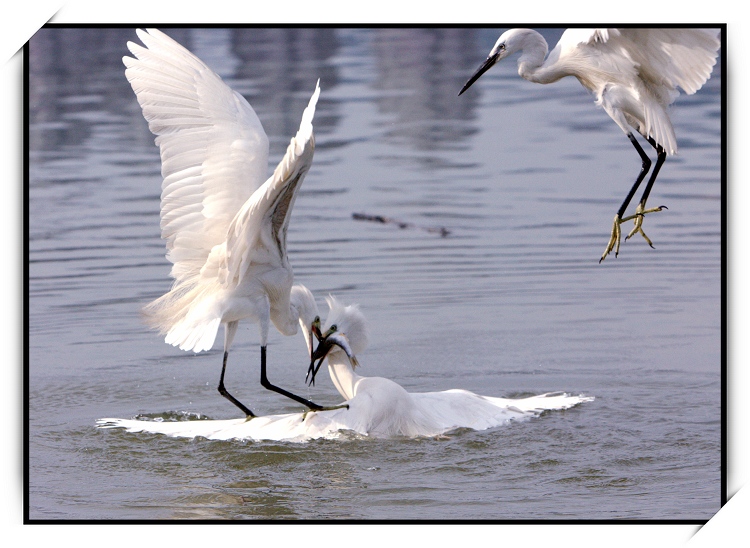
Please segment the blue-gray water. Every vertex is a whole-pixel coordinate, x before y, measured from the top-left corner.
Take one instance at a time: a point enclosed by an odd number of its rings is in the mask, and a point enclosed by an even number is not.
[[[287,242],[295,276],[322,300],[329,293],[360,304],[371,325],[371,347],[361,356],[362,374],[391,377],[413,392],[463,388],[491,396],[517,396],[560,390],[595,396],[596,401],[526,422],[480,432],[459,432],[445,439],[317,441],[305,444],[192,441],[94,428],[96,418],[199,414],[213,418],[236,417],[236,409],[216,392],[222,349],[196,355],[176,350],[140,321],[139,308],[169,288],[168,267],[159,233],[160,158],[121,65],[134,29],[50,29],[39,30],[30,44],[29,327],[29,517],[33,519],[653,519],[706,520],[720,508],[721,448],[721,66],[697,95],[679,98],[672,112],[681,152],[666,162],[649,202],[670,209],[647,217],[644,227],[656,250],[637,237],[623,244],[620,255],[598,264],[615,213],[639,169],[639,159],[626,137],[573,78],[543,87],[518,78],[514,60],[496,66],[460,98],[456,93],[483,59],[502,29],[164,29],[215,69],[254,106],[272,142],[271,164],[279,160],[318,78],[323,89],[315,120],[316,157],[294,209]],[[244,323],[235,342],[226,382],[240,399],[263,414],[296,411],[299,406],[259,387],[258,327]],[[304,386],[306,352],[301,337],[287,338],[271,331],[268,372],[273,382],[322,403],[340,399],[325,376],[312,390]],[[382,215],[415,225],[408,228],[354,220],[352,213]],[[546,29],[543,34],[554,44],[562,30]],[[424,229],[447,228],[447,237]]]

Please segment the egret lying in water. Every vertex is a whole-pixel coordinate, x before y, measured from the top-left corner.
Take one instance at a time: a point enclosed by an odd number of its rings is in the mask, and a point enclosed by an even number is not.
[[[248,421],[241,419],[220,421],[206,420],[163,422],[120,419],[100,419],[99,426],[103,428],[124,428],[131,432],[159,433],[179,437],[206,437],[212,439],[239,439],[305,441],[310,439],[339,437],[345,432],[375,437],[433,437],[461,428],[481,430],[505,424],[513,420],[535,417],[548,410],[563,410],[594,398],[558,393],[515,399],[481,396],[465,390],[456,389],[439,392],[411,393],[392,380],[380,377],[364,377],[355,372],[354,354],[358,356],[365,350],[368,340],[365,318],[357,306],[346,306],[333,297],[328,297],[329,310],[325,332],[311,358],[312,375],[327,357],[330,377],[349,409],[267,416]]]
[[[597,29],[567,29],[549,55],[547,42],[538,32],[528,29],[511,29],[501,35],[485,60],[460,91],[459,96],[497,62],[519,51],[518,74],[529,81],[544,84],[552,83],[566,76],[575,76],[581,84],[595,95],[596,101],[626,134],[641,158],[642,166],[639,175],[615,216],[610,238],[599,263],[614,249],[616,257],[619,252],[621,234],[620,223],[633,219],[635,225],[625,240],[639,232],[653,249],[653,245],[642,229],[643,215],[667,208],[663,206],[646,209],[646,202],[666,156],[677,152],[676,136],[666,108],[679,96],[678,87],[688,94],[695,94],[710,77],[720,46],[717,29],[675,28],[601,28]],[[657,159],[634,215],[624,217],[625,211],[651,166],[651,161],[630,129],[636,129],[657,152]]]
[[[293,274],[286,250],[287,229],[297,193],[312,162],[314,147],[312,120],[321,88],[317,85],[302,118],[300,128],[271,177],[265,180],[269,149],[268,139],[255,112],[243,97],[231,89],[197,57],[161,31],[136,31],[146,48],[131,42],[127,45],[136,58],[124,57],[125,73],[159,146],[162,159],[161,234],[167,243],[167,259],[173,263],[171,274],[175,281],[170,291],[144,308],[148,324],[166,334],[165,342],[195,352],[212,349],[220,325],[224,325],[224,353],[218,391],[251,418],[255,414],[225,389],[224,380],[229,350],[241,319],[249,319],[260,324],[261,385],[314,409],[323,407],[270,384],[266,375],[266,348],[271,321],[283,335],[296,335],[299,322],[312,353],[312,327],[318,308],[310,291],[301,285],[293,285]]]

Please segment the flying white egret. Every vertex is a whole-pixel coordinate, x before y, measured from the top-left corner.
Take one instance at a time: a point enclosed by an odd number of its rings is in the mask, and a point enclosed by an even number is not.
[[[621,234],[620,223],[633,219],[635,225],[625,240],[639,232],[653,249],[653,245],[642,229],[643,215],[667,208],[663,206],[646,209],[647,199],[666,156],[677,152],[676,136],[666,107],[679,96],[678,86],[687,94],[695,94],[710,77],[720,46],[717,29],[679,28],[615,28],[583,29],[566,29],[553,50],[547,56],[548,44],[539,33],[530,29],[511,29],[501,35],[485,60],[460,91],[459,96],[497,62],[519,51],[518,72],[521,77],[532,82],[548,84],[567,76],[575,76],[583,86],[595,95],[596,101],[626,134],[641,158],[641,171],[615,217],[609,241],[599,263],[614,249],[616,257],[619,252]],[[637,130],[657,152],[657,159],[634,215],[624,217],[626,209],[651,166],[651,161],[638,142],[630,128]]]
[[[220,325],[224,325],[224,352],[218,391],[251,418],[256,415],[226,390],[224,380],[229,350],[241,319],[249,319],[259,324],[261,353],[261,385],[316,410],[322,407],[269,383],[266,371],[266,350],[270,321],[284,335],[296,335],[298,321],[312,353],[312,326],[319,310],[310,291],[302,285],[293,285],[293,272],[287,256],[286,243],[287,230],[297,193],[312,163],[314,144],[312,121],[320,91],[319,82],[302,116],[300,127],[274,173],[265,181],[269,150],[268,139],[252,106],[197,57],[159,30],[136,31],[145,47],[128,41],[128,48],[136,58],[124,56],[125,72],[160,149],[163,178],[161,200],[161,237],[165,239],[174,285],[169,292],[143,308],[148,324],[166,334],[165,342],[195,352],[212,349]]]
[[[348,410],[343,409],[267,416],[251,420],[197,420],[166,422],[110,418],[97,421],[101,428],[124,428],[131,432],[147,432],[179,437],[205,437],[211,439],[235,439],[305,441],[311,439],[340,437],[345,432],[374,437],[433,437],[461,428],[483,430],[516,420],[534,417],[545,411],[566,409],[594,399],[586,396],[554,393],[516,399],[481,396],[465,390],[456,389],[439,392],[411,393],[395,382],[386,378],[361,376],[354,371],[358,361],[352,358],[365,350],[368,340],[365,318],[356,305],[346,306],[333,297],[328,297],[330,311],[326,322],[327,328],[311,358],[312,374],[318,370],[312,364],[319,359],[317,366],[327,357],[330,378],[348,406]]]

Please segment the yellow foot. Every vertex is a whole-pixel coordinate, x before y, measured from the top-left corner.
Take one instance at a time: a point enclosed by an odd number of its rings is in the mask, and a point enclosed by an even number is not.
[[[623,219],[623,223],[627,220],[634,219],[634,227],[625,239],[626,241],[636,233],[640,233],[652,249],[654,247],[651,241],[642,229],[643,217],[645,214],[662,211],[662,209],[669,209],[665,206],[661,206],[645,210],[641,204],[639,204],[634,215]]]
[[[621,232],[620,225],[623,221],[620,219],[619,215],[615,215],[612,229],[609,241],[605,250],[600,259],[599,263],[601,263],[610,252],[615,248],[615,256],[617,257],[619,250],[620,246]]]
[[[661,206],[645,210],[641,204],[639,204],[634,215],[622,218],[617,215],[615,216],[609,242],[605,250],[600,259],[600,264],[612,250],[615,249],[615,258],[619,253],[621,234],[620,224],[630,220],[634,220],[634,227],[626,237],[626,241],[636,233],[640,233],[648,243],[650,247],[654,248],[653,244],[642,229],[643,217],[645,214],[662,211],[664,209],[669,209],[665,206]]]
[[[345,408],[349,409],[349,404],[341,404],[341,405],[326,407],[322,407],[318,409],[309,409],[304,412],[302,416],[302,422],[305,421],[308,414],[317,412],[322,411],[326,411]]]

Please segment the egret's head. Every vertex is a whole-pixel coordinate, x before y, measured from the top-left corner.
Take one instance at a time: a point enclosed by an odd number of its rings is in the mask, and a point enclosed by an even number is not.
[[[357,305],[351,305],[345,306],[333,296],[328,296],[327,301],[330,309],[325,327],[319,330],[316,336],[318,340],[318,346],[311,354],[311,362],[308,371],[308,379],[310,385],[314,384],[314,379],[317,372],[324,359],[331,354],[342,352],[346,355],[353,368],[359,365],[356,356],[366,348],[368,341],[368,335],[365,320]]]
[[[523,29],[515,28],[504,32],[498,39],[484,62],[479,67],[459,92],[459,96],[465,91],[487,71],[499,61],[524,48],[526,44],[527,37],[535,32],[528,29]]]

